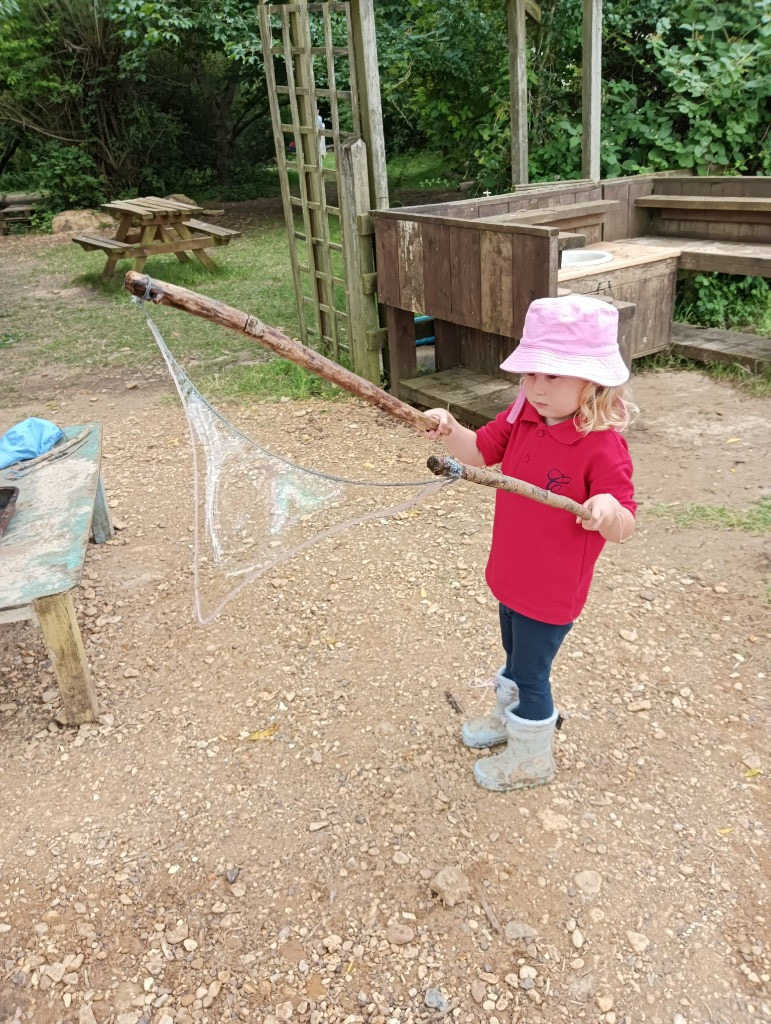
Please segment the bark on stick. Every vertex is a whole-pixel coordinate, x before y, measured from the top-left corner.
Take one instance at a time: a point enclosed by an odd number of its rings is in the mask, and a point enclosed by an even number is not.
[[[492,487],[520,495],[550,506],[568,511],[584,520],[591,519],[591,513],[586,507],[571,499],[551,492],[532,484],[503,474],[495,470],[470,466],[462,463],[449,456],[432,455],[427,462],[429,470],[436,475],[464,479],[470,482]]]
[[[418,411],[370,382],[247,313],[190,290],[154,279],[134,271],[128,271],[124,283],[126,288],[138,298],[179,309],[236,331],[285,358],[340,387],[416,429],[425,431],[435,429],[438,422]]]

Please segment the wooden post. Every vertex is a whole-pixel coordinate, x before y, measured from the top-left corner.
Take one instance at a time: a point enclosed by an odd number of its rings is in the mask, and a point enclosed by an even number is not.
[[[344,253],[349,331],[349,340],[353,365],[361,375],[374,383],[380,384],[380,335],[376,334],[380,325],[375,295],[364,291],[363,275],[374,274],[375,267],[372,234],[360,234],[359,219],[369,213],[370,205],[367,160],[366,156],[367,148],[361,139],[345,141],[338,151],[339,169],[342,188],[339,204]]]
[[[525,0],[507,0],[509,55],[511,142],[511,179],[513,185],[526,184],[529,178],[528,161],[528,105]]]
[[[72,596],[69,592],[36,599],[34,605],[58,682],[69,725],[75,726],[88,722],[96,722],[98,715],[98,705],[76,617]]]
[[[602,11],[602,0],[583,0],[582,73],[582,172],[584,176],[598,182],[601,176],[600,145],[601,139]]]
[[[350,6],[353,50],[352,58],[355,62],[357,84],[359,93],[358,104],[361,122],[362,137],[366,140],[371,207],[375,209],[388,209],[389,203],[385,148],[375,29],[375,22],[373,0],[351,0]]]

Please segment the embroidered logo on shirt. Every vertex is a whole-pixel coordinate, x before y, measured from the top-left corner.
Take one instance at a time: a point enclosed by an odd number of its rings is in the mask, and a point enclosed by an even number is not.
[[[552,492],[558,492],[563,487],[571,482],[572,478],[556,469],[550,469],[547,475],[547,483],[545,489]]]

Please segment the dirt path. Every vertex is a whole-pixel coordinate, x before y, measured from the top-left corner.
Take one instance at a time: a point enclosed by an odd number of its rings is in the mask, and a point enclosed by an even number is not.
[[[767,405],[693,373],[660,373],[636,381],[643,419],[631,436],[642,508],[635,541],[602,557],[590,603],[555,665],[555,690],[567,720],[558,742],[558,777],[549,787],[506,796],[477,789],[447,690],[469,711],[479,697],[465,682],[486,677],[499,663],[496,613],[482,577],[491,523],[491,495],[460,483],[435,495],[400,519],[363,525],[285,564],[244,591],[212,627],[199,628],[191,615],[191,475],[185,425],[168,386],[133,374],[93,383],[47,381],[44,404],[29,400],[0,412],[0,430],[32,413],[68,424],[99,420],[106,434],[104,472],[114,516],[123,527],[111,544],[91,548],[76,602],[104,716],[100,725],[72,731],[57,724],[58,692],[39,632],[30,624],[0,626],[0,953],[0,1020],[48,1024],[218,1024],[231,1021],[394,1022],[451,1020],[463,1024],[557,1024],[582,1020],[612,1024],[735,1024],[770,1020],[768,944],[768,538],[731,531],[680,528],[647,512],[650,505],[678,501],[746,508],[766,491],[771,467]],[[386,476],[422,475],[427,443],[354,402],[261,404],[228,413],[267,447],[313,461],[326,453],[358,471],[375,457]],[[434,878],[447,866],[463,875],[456,894]]]

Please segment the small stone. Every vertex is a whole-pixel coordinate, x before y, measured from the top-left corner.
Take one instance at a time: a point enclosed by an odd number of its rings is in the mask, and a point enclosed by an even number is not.
[[[424,1002],[427,1007],[438,1010],[443,1014],[448,1013],[450,1005],[449,1002],[441,992],[435,988],[430,988],[425,992]]]
[[[473,979],[471,983],[471,995],[474,1001],[478,1004],[482,1003],[486,995],[486,986],[480,979]]]
[[[140,673],[137,669],[131,668],[126,668],[123,674],[125,678],[134,678],[138,677]]]
[[[471,891],[471,887],[467,878],[458,867],[449,865],[442,868],[434,877],[431,883],[431,891],[437,894],[445,906],[452,907],[464,900]]]
[[[519,920],[511,920],[505,927],[505,937],[508,942],[514,942],[519,940],[533,938],[537,937],[538,931],[523,921]]]
[[[598,872],[594,870],[589,869],[577,873],[573,878],[577,886],[584,894],[594,896],[600,893],[602,883],[602,879]]]
[[[619,636],[626,641],[631,643],[637,641],[638,637],[637,631],[634,629],[625,629],[621,628],[623,629],[619,629]]]
[[[325,828],[329,826],[330,822],[327,820],[321,820],[317,821],[309,822],[309,831],[313,832],[318,831]]]
[[[678,1012],[674,1014],[672,1024],[688,1024],[687,1020],[683,1015]]]
[[[165,936],[168,943],[172,945],[182,943],[188,936],[188,925],[184,922],[178,922],[175,926],[166,929]]]
[[[582,947],[584,943],[584,937],[582,933],[579,928],[575,928],[572,933],[571,937],[573,946],[578,949]]]
[[[288,1021],[293,1017],[294,1008],[291,1001],[288,1000],[277,1005],[275,1009],[275,1016],[278,1021]]]
[[[237,883],[232,886],[230,890],[233,896],[237,898],[242,898],[246,893],[246,886],[242,883]]]
[[[626,937],[633,950],[638,953],[644,953],[650,945],[650,939],[645,935],[629,929],[626,933]]]
[[[323,939],[322,943],[329,953],[335,952],[342,947],[342,938],[335,934],[330,934]]]
[[[545,832],[554,832],[569,829],[571,824],[568,818],[555,812],[548,808],[540,812],[538,816]]]
[[[395,864],[402,865],[407,865],[410,861],[410,856],[401,851],[398,851],[394,853],[392,860]]]
[[[748,769],[756,771],[761,770],[761,760],[758,754],[750,753],[742,758],[742,762]]]
[[[613,997],[609,995],[597,995],[596,1000],[598,1008],[602,1013],[606,1013],[612,1009],[613,1003]]]
[[[650,710],[652,706],[651,701],[644,698],[643,700],[633,701],[627,705],[627,710],[630,712],[637,712]]]
[[[389,926],[386,933],[386,938],[388,942],[394,945],[405,945],[409,943],[413,940],[415,933],[411,927],[403,924],[396,923]]]

